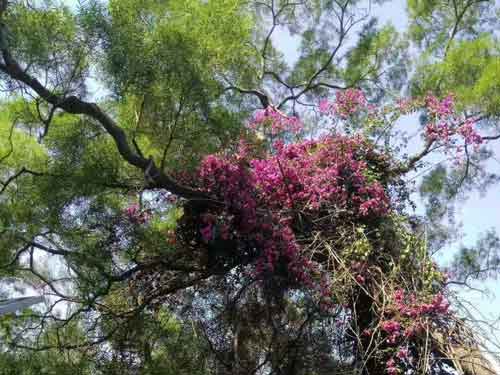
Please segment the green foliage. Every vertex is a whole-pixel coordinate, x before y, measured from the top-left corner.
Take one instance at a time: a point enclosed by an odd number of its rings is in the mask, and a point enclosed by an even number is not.
[[[60,5],[55,2],[50,0],[46,0],[42,9],[34,9],[20,4],[16,6],[15,4],[10,8],[5,21],[9,28],[9,43],[15,47],[13,52],[25,61],[29,61],[36,68],[42,68],[55,63],[59,57],[68,59],[64,60],[58,62],[68,64],[74,62],[70,59],[76,57],[71,54],[76,52],[74,45],[77,31],[77,27],[74,17],[68,8]],[[31,30],[26,34],[25,30]]]
[[[247,72],[252,67],[246,63],[254,53],[250,46],[252,19],[246,10],[245,2],[233,0],[214,0],[209,2],[189,1],[172,1],[167,4],[157,1],[110,1],[108,14],[102,10],[100,15],[87,10],[85,23],[99,27],[104,45],[104,68],[108,74],[105,79],[122,99],[117,109],[123,126],[136,136],[144,154],[153,156],[163,166],[171,168],[180,164],[187,166],[197,161],[196,155],[202,155],[226,144],[238,134],[235,124],[239,123],[239,116],[228,113],[228,109],[214,104],[222,93],[220,78],[228,75],[237,82],[246,80]],[[94,17],[94,24],[87,19]]]
[[[213,79],[210,75],[223,72],[219,68],[230,69],[241,63],[249,52],[242,41],[249,40],[251,20],[243,11],[244,2],[237,0],[214,0],[203,3],[194,1],[171,1],[166,8],[163,2],[155,1],[111,1],[109,5],[110,10],[109,41],[111,48],[107,50],[109,57],[109,68],[121,86],[126,88],[129,84],[134,85],[136,89],[157,85],[189,89],[186,83]]]
[[[367,25],[361,33],[356,46],[349,52],[345,69],[342,76],[348,86],[356,86],[359,82],[368,81],[377,81],[381,75],[386,75],[391,83],[391,89],[399,91],[406,77],[408,61],[405,52],[407,46],[406,42],[392,25],[386,25],[377,29],[374,22]],[[370,92],[370,85],[363,85],[366,91]]]
[[[457,95],[458,103],[464,108],[491,115],[499,116],[500,100],[500,52],[498,41],[490,36],[484,35],[472,41],[463,41],[452,44],[445,59],[441,62],[427,64],[423,62],[418,69],[413,88],[413,95],[421,95],[427,92],[437,90],[442,93],[453,92]]]
[[[0,148],[1,172],[4,176],[8,171],[13,172],[18,170],[24,167],[28,169],[43,169],[48,159],[46,154],[46,150],[42,145],[38,144],[34,138],[25,132],[22,125],[22,119],[15,109],[16,104],[10,105],[3,104],[0,110]]]
[[[470,247],[462,246],[454,257],[451,269],[457,279],[466,283],[472,280],[483,280],[491,277],[496,278],[498,277],[497,271],[500,266],[500,239],[494,229],[490,229],[482,234],[475,245]]]
[[[90,356],[85,353],[74,350],[55,350],[37,351],[17,351],[9,352],[3,351],[0,355],[0,373],[4,375],[86,375],[95,374],[95,363]],[[77,345],[83,337],[82,335],[83,331],[74,324],[69,324],[65,328],[58,331],[48,328],[44,334],[39,339],[42,345],[56,344],[62,346],[68,341],[73,345]],[[28,314],[24,314],[16,317],[10,316],[2,317],[0,323],[12,326],[21,326],[23,321],[29,319]]]
[[[450,2],[444,2],[433,0],[408,0],[407,5],[409,16],[409,37],[418,44],[417,45],[441,56],[446,53],[452,41],[457,39],[461,40],[466,39],[470,39],[470,36],[477,37],[480,33],[498,28],[498,20],[494,15],[499,10],[495,2],[485,1],[457,0]]]

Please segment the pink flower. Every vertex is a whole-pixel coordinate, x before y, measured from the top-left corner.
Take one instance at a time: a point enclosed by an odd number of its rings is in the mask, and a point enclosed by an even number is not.
[[[209,224],[201,228],[200,232],[204,241],[207,243],[211,241],[213,238],[213,229],[212,224]]]
[[[477,146],[479,146],[482,142],[483,144],[483,138],[478,134],[474,128],[475,124],[475,120],[473,119],[467,119],[457,130],[458,134],[460,134],[464,139],[466,144],[471,144]]]
[[[397,101],[397,107],[402,113],[406,113],[410,112],[414,103],[413,102],[411,99],[400,99],[398,100]]]
[[[425,135],[428,140],[434,142],[440,142],[447,147],[447,150],[454,147],[457,156],[461,156],[463,148],[456,143],[462,138],[466,145],[473,145],[476,149],[482,144],[484,140],[482,136],[476,131],[475,126],[478,119],[470,118],[465,118],[457,112],[454,107],[454,99],[451,94],[441,100],[429,94],[426,98],[426,107],[430,117],[430,121],[427,125],[425,131]],[[459,163],[460,158],[457,158],[455,163]]]
[[[151,218],[151,213],[148,211],[141,211],[139,204],[135,203],[126,208],[125,213],[129,220],[134,223],[137,224],[144,224],[148,222]]]
[[[386,370],[389,375],[394,375],[398,373],[398,369],[395,367],[387,367]]]
[[[219,209],[202,214],[200,231],[203,242],[213,241],[215,224],[221,239],[233,239],[242,243],[252,243],[257,257],[253,274],[257,277],[268,277],[277,272],[282,272],[291,282],[315,289],[315,294],[324,299],[331,294],[330,288],[318,288],[314,281],[318,272],[316,264],[308,259],[297,239],[294,230],[294,217],[289,213],[299,210],[313,214],[324,209],[345,210],[359,216],[383,216],[389,212],[390,202],[384,186],[378,182],[369,181],[366,177],[369,167],[366,161],[381,158],[369,143],[359,136],[352,137],[336,135],[296,143],[274,142],[273,151],[257,159],[252,159],[246,144],[242,143],[237,152],[231,155],[209,155],[202,161],[197,177],[200,190],[208,193],[222,204]],[[266,121],[273,121],[277,124],[296,124],[288,119],[284,120],[281,114],[271,108],[256,115],[255,122],[267,126]],[[355,272],[359,283],[366,283],[362,264]]]
[[[336,93],[335,108],[336,114],[337,112],[341,118],[347,118],[366,106],[366,98],[361,90],[353,89],[348,89],[343,91],[339,91]]]
[[[325,114],[330,112],[331,108],[331,106],[328,100],[326,99],[322,99],[319,103],[319,110],[321,113],[325,113]]]
[[[447,96],[442,100],[439,99],[432,95],[428,95],[426,98],[426,105],[429,112],[432,116],[443,117],[451,116],[454,112],[454,98],[451,94]]]
[[[361,275],[357,275],[356,277],[356,281],[360,284],[362,285],[365,284],[365,278]]]
[[[139,211],[139,205],[137,203],[130,205],[126,210],[126,214],[127,214],[129,218],[133,218]]]
[[[399,358],[401,360],[406,360],[408,357],[409,352],[407,348],[400,348],[397,354],[397,358]]]
[[[381,326],[382,330],[388,334],[387,342],[390,344],[395,344],[398,338],[400,337],[401,333],[401,326],[399,322],[392,320],[388,321],[383,322]]]
[[[444,297],[442,293],[438,293],[433,299],[431,306],[432,306],[432,311],[437,313],[440,314],[447,314],[450,305],[449,303]]]
[[[398,373],[398,370],[396,366],[395,361],[393,358],[390,358],[386,363],[386,370],[388,374],[393,375]]]
[[[257,111],[254,115],[253,120],[249,123],[248,127],[252,129],[264,128],[269,129],[272,135],[277,135],[286,132],[298,133],[302,130],[303,126],[300,120],[294,116],[287,116],[272,106],[270,106],[262,110]]]
[[[404,290],[400,289],[399,289],[395,291],[394,296],[395,301],[399,303],[403,303],[404,297],[405,297],[405,293]]]
[[[321,100],[318,105],[320,113],[328,115],[337,115],[342,118],[345,119],[361,110],[366,109],[373,113],[373,107],[368,105],[365,97],[362,91],[357,89],[348,89],[337,91],[334,102],[330,102],[326,99]]]
[[[382,323],[382,326],[381,326],[384,331],[390,334],[392,334],[400,331],[401,327],[400,323],[396,321],[392,320],[388,321],[386,321]]]

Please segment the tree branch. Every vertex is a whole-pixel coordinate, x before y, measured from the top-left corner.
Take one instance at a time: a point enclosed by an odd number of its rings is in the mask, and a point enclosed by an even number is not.
[[[239,93],[256,96],[259,100],[263,108],[267,108],[270,104],[270,101],[268,96],[262,92],[254,89],[244,89],[237,86],[230,86],[226,88],[225,87],[224,91],[232,91],[230,90],[238,91]]]

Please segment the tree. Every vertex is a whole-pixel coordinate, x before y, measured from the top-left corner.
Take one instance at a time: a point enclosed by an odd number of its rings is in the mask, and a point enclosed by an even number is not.
[[[2,275],[16,285],[38,289],[49,300],[44,310],[26,310],[19,320],[2,317],[3,358],[13,373],[33,373],[33,365],[62,351],[67,355],[54,367],[37,365],[37,373],[56,373],[77,367],[81,373],[317,374],[330,373],[441,373],[494,374],[480,350],[480,343],[454,304],[450,283],[466,283],[473,277],[495,276],[498,269],[498,240],[493,232],[474,249],[462,249],[455,260],[452,281],[433,263],[432,256],[454,232],[443,222],[460,193],[495,185],[499,179],[486,168],[497,134],[500,97],[498,39],[486,34],[497,26],[490,15],[497,10],[493,1],[408,2],[410,33],[401,36],[392,26],[380,26],[357,1],[288,1],[196,0],[83,2],[74,8],[50,0],[1,2],[0,10],[0,78],[6,93],[0,127],[0,215]],[[420,114],[421,149],[411,156],[401,154],[406,144],[397,121]],[[291,67],[283,57],[274,34],[289,31],[300,39],[299,58]],[[423,174],[419,193],[428,204],[425,217],[412,216],[411,179]],[[442,162],[427,171],[425,162],[444,155],[460,163]],[[409,62],[415,50],[421,57],[413,67]],[[406,88],[412,97],[398,100]]]

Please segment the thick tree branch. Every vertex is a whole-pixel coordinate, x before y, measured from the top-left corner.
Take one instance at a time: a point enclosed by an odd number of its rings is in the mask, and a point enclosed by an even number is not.
[[[398,175],[398,176],[406,173],[413,169],[420,160],[426,156],[432,151],[432,147],[435,142],[434,140],[428,140],[425,145],[423,150],[417,154],[411,157],[406,164],[394,169],[393,170],[393,174]]]
[[[259,100],[263,108],[267,108],[270,104],[270,100],[268,96],[262,92],[257,90],[251,89],[245,89],[235,86],[230,86],[224,89],[224,91],[232,91],[230,90],[238,91],[239,93],[256,96]]]

